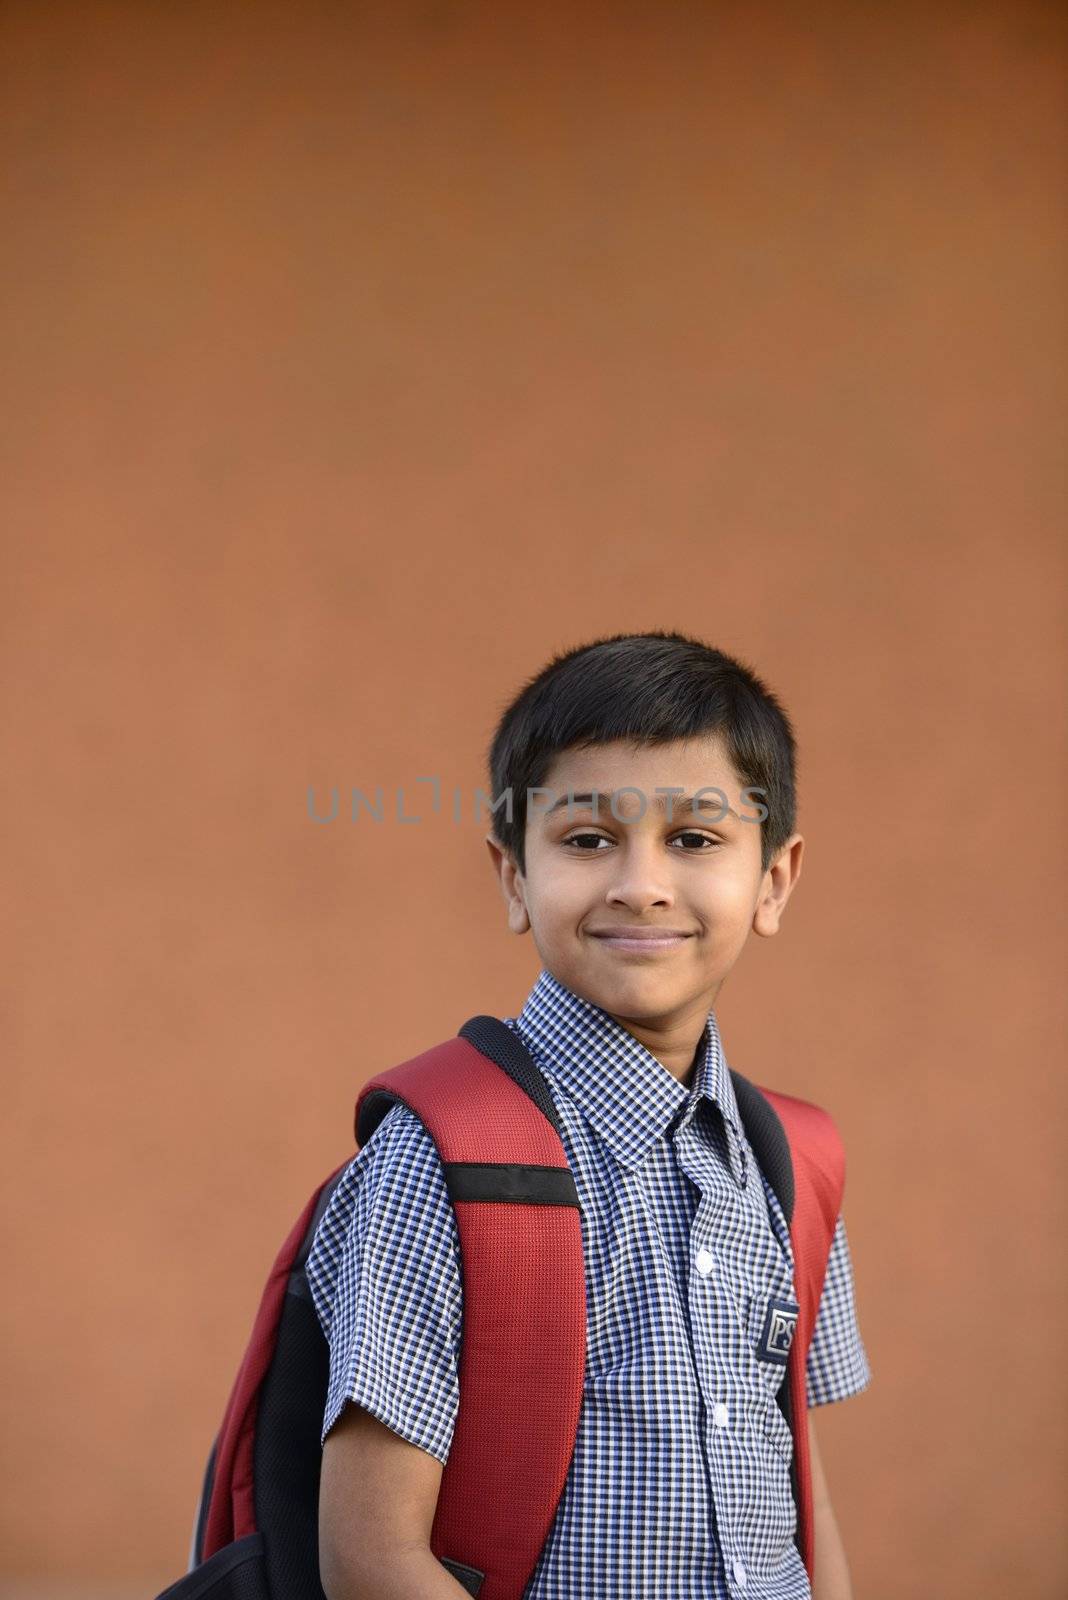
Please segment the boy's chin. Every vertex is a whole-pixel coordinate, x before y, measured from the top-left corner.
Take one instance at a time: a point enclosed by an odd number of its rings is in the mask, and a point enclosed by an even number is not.
[[[653,1019],[691,1007],[697,997],[692,979],[687,981],[661,973],[632,969],[606,977],[604,973],[575,975],[560,980],[606,1012],[625,1015],[634,1020]],[[710,978],[708,985],[709,991],[714,985]]]

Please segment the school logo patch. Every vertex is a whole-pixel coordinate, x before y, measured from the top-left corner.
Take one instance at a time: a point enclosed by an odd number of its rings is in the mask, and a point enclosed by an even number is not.
[[[760,1358],[786,1366],[798,1319],[799,1307],[796,1302],[790,1300],[770,1299],[758,1347],[758,1354]]]

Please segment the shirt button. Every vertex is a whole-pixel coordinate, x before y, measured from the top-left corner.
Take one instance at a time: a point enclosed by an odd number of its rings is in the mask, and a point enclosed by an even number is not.
[[[714,1424],[718,1427],[727,1427],[729,1420],[729,1410],[725,1403],[720,1402],[715,1405],[713,1412],[713,1418]]]
[[[706,1275],[710,1273],[714,1264],[714,1259],[711,1253],[707,1249],[702,1249],[697,1252],[696,1259],[696,1265],[698,1272],[702,1275]]]
[[[745,1567],[741,1560],[736,1556],[733,1561],[733,1574],[738,1587],[743,1590],[747,1588],[748,1576]]]

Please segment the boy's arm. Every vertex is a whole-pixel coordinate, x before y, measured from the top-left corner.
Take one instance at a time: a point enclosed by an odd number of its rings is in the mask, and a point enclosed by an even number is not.
[[[344,1174],[317,1231],[307,1267],[309,1285],[330,1350],[330,1374],[324,1415],[319,1510],[319,1555],[322,1586],[330,1600],[459,1600],[466,1591],[429,1548],[444,1460],[448,1456],[458,1405],[458,1359],[462,1304],[459,1241],[444,1171],[433,1141],[416,1114],[397,1101]]]
[[[811,1409],[808,1415],[808,1429],[812,1475],[815,1567],[812,1589],[813,1600],[854,1600],[846,1555],[832,1505],[817,1441]]]
[[[466,1591],[429,1549],[443,1467],[435,1457],[400,1437],[361,1406],[349,1402],[325,1441],[322,1462],[319,1509],[320,1578],[328,1600],[458,1600]]]
[[[817,1318],[808,1352],[806,1388],[812,1478],[815,1563],[812,1586],[813,1600],[852,1600],[852,1589],[847,1560],[831,1501],[814,1425],[814,1409],[861,1392],[872,1382],[870,1368],[857,1323],[851,1261],[844,1219],[839,1213],[829,1255]]]

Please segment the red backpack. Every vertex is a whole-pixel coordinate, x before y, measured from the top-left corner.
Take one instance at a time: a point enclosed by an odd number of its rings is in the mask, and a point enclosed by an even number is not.
[[[561,1140],[560,1123],[545,1080],[516,1033],[496,1017],[478,1016],[465,1023],[457,1036],[368,1081],[356,1102],[356,1137],[361,1148],[397,1099],[422,1119],[442,1160],[459,1236],[464,1290],[458,1412],[432,1529],[431,1549],[467,1592],[484,1600],[521,1600],[551,1528],[572,1458],[582,1400],[586,1357],[585,1271],[578,1195]],[[157,1600],[325,1600],[318,1568],[318,1491],[329,1357],[304,1270],[313,1237],[347,1160],[313,1193],[277,1256],[209,1459],[196,1520],[189,1572]],[[797,1546],[811,1581],[813,1571],[812,1491],[807,1423],[806,1362],[844,1186],[844,1150],[831,1117],[811,1103],[759,1087],[731,1071],[736,1100],[749,1143],[790,1224],[799,1313],[778,1402],[794,1436],[791,1479],[797,1512]]]

